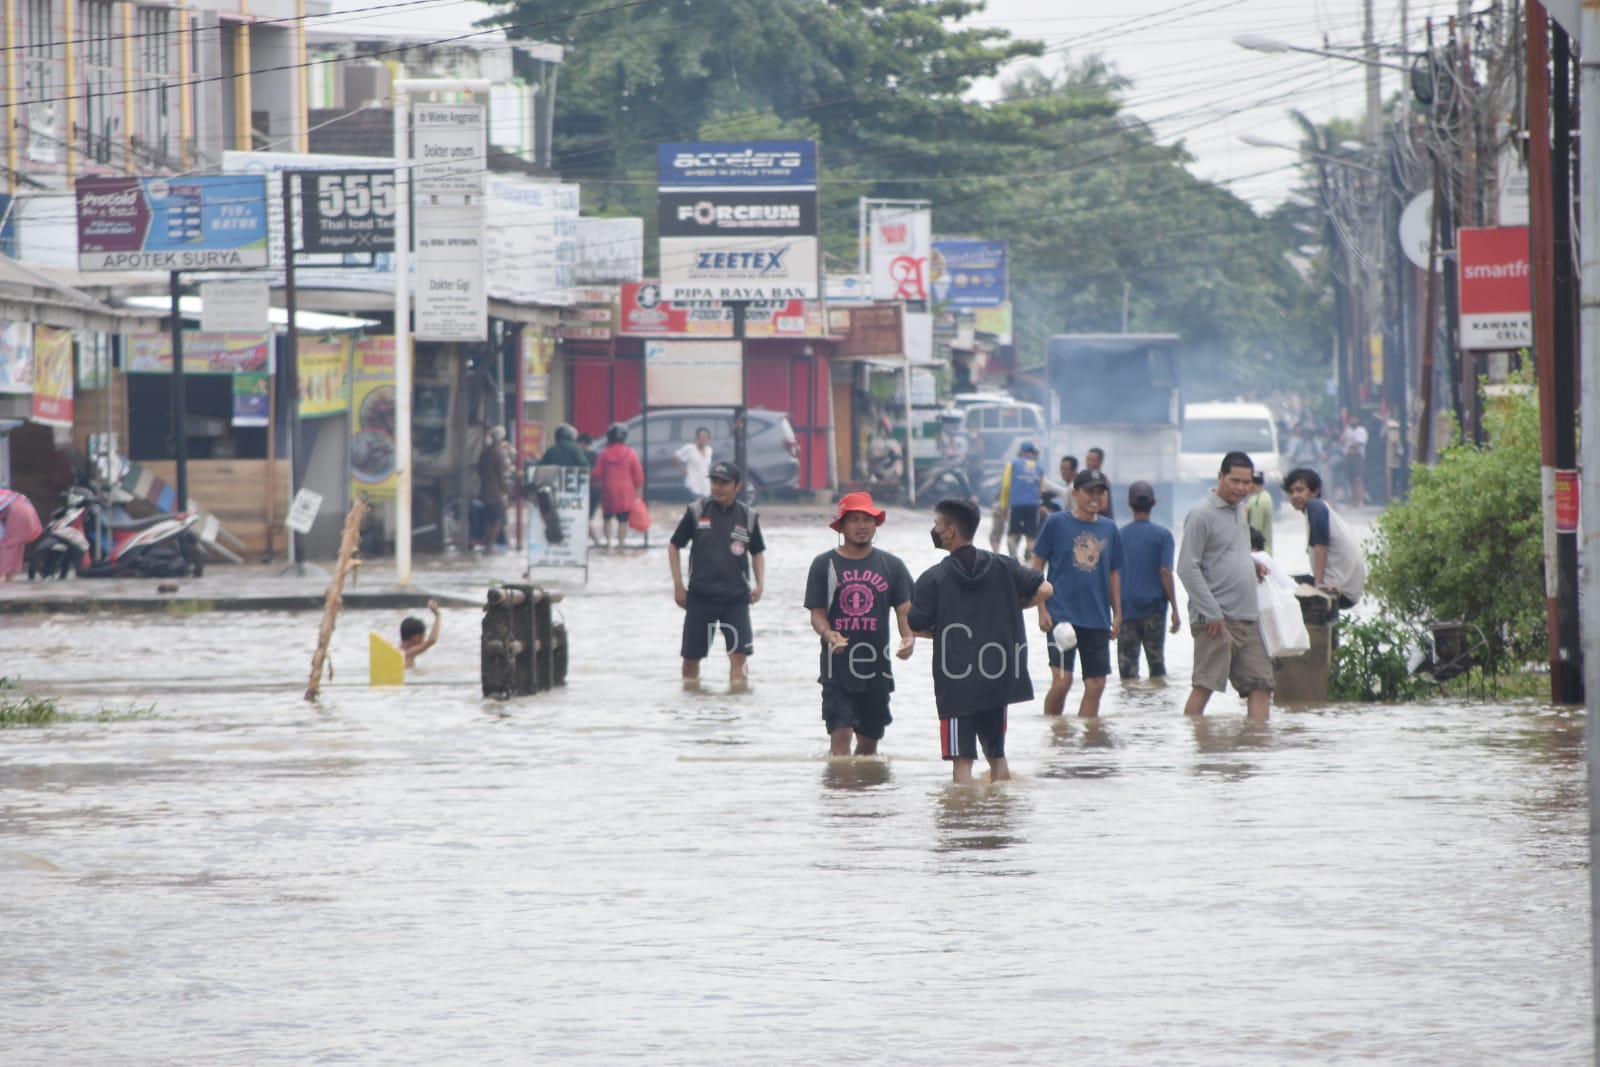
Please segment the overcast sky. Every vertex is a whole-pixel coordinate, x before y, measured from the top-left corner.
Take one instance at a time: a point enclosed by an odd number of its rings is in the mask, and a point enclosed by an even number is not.
[[[1310,48],[1359,46],[1362,39],[1362,0],[1084,0],[1051,6],[1032,0],[989,0],[987,10],[970,21],[1043,42],[1050,51],[1040,63],[1058,66],[1064,60],[1098,52],[1134,83],[1126,98],[1131,111],[1151,124],[1164,142],[1182,140],[1197,159],[1192,169],[1202,177],[1223,182],[1263,211],[1281,201],[1295,180],[1292,151],[1244,145],[1239,138],[1246,133],[1291,145],[1297,132],[1285,112],[1295,107],[1318,121],[1335,116],[1358,117],[1364,104],[1363,64],[1296,53],[1264,54],[1239,48],[1233,39],[1249,34]],[[362,16],[338,16],[322,28],[361,33],[367,30],[446,35],[463,32],[492,8],[463,0],[426,0]],[[1425,17],[1444,19],[1458,9],[1457,0],[1411,0],[1409,6],[1410,48],[1419,49]],[[1390,50],[1401,47],[1400,2],[1374,0],[1377,40]],[[376,6],[384,0],[333,0],[337,11]],[[1385,98],[1400,88],[1398,71],[1382,71]],[[978,94],[993,96],[994,85],[981,85]]]

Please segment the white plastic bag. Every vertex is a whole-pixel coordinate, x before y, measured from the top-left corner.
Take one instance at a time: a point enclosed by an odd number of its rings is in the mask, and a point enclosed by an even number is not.
[[[1261,552],[1252,553],[1252,558],[1267,569],[1266,578],[1258,583],[1257,592],[1259,616],[1259,627],[1268,656],[1275,658],[1288,658],[1304,654],[1309,651],[1309,635],[1305,627],[1294,584],[1268,555]]]

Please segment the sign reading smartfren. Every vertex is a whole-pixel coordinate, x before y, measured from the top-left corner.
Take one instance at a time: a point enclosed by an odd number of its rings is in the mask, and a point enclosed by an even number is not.
[[[265,179],[260,175],[169,178],[161,177],[84,177],[76,185],[79,264],[81,270],[152,270],[177,271],[244,269],[268,266],[267,209]]]

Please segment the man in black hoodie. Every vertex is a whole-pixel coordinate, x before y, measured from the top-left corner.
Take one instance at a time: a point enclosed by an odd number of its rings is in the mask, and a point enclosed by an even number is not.
[[[1003,556],[979,550],[972,544],[981,516],[976,506],[965,500],[947,497],[936,504],[932,541],[951,555],[922,574],[915,584],[908,621],[915,634],[934,639],[932,661],[943,758],[951,762],[955,784],[972,784],[972,769],[980,746],[990,765],[992,782],[1010,778],[1004,747],[1007,705],[1032,699],[1033,691],[1027,665],[1027,631],[1021,611],[1041,604],[1053,590],[1042,574]]]

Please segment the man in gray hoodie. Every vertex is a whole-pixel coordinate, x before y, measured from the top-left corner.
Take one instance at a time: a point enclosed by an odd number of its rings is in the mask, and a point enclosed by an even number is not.
[[[1260,576],[1250,553],[1249,529],[1242,504],[1252,488],[1253,462],[1244,452],[1229,452],[1223,459],[1217,485],[1186,516],[1177,572],[1188,594],[1194,649],[1193,685],[1184,714],[1201,716],[1212,692],[1224,691],[1230,681],[1247,702],[1248,719],[1266,721],[1274,682],[1273,669],[1258,628],[1257,586]]]

